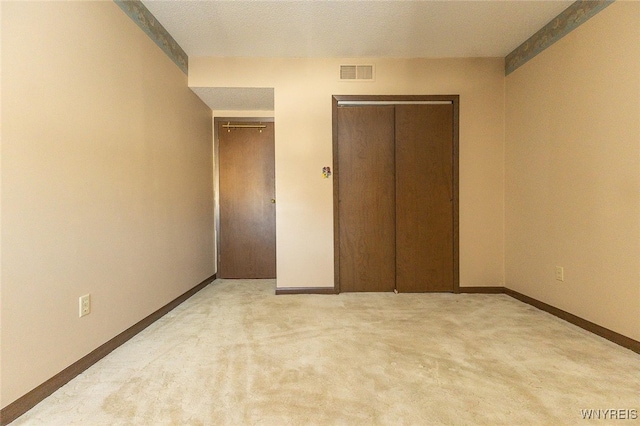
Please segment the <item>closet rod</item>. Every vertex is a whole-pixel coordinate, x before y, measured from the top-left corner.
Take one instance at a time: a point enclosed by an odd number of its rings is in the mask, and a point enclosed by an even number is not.
[[[379,105],[445,105],[452,104],[452,101],[398,101],[388,100],[370,101],[362,100],[364,101],[354,100],[353,101],[347,100],[338,101],[338,106],[356,106]]]
[[[268,127],[264,124],[241,124],[239,123],[235,124],[228,122],[230,123],[224,124],[221,127],[229,129],[234,128],[255,128],[262,129]]]

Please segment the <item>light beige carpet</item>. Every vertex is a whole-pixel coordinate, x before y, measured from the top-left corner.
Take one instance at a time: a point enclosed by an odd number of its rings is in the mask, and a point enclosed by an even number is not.
[[[617,410],[640,411],[640,356],[505,295],[399,294],[357,294],[274,296],[275,281],[217,280],[14,422],[13,425],[469,425],[516,425],[607,424],[600,411],[601,421],[583,420],[582,410]],[[617,424],[640,424],[640,420],[612,421]]]

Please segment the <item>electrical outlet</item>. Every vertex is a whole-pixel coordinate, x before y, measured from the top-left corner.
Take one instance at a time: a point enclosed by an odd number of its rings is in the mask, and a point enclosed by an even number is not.
[[[564,281],[564,268],[559,266],[556,266],[555,275],[555,279],[559,281]]]
[[[79,300],[79,317],[82,317],[87,315],[90,314],[91,310],[91,298],[90,294],[86,294],[86,295],[80,297]]]

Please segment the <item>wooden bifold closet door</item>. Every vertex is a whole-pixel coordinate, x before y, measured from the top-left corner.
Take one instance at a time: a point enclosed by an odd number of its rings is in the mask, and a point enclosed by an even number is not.
[[[338,195],[338,275],[340,291],[348,292],[355,291],[454,292],[454,112],[452,103],[443,103],[415,104],[338,106],[337,111],[337,143],[339,180]]]
[[[339,213],[340,275],[341,291],[392,291],[395,287],[395,265],[391,260],[395,259],[395,200],[394,107],[383,107],[366,106],[338,108],[338,138],[340,146],[338,169],[340,173]]]

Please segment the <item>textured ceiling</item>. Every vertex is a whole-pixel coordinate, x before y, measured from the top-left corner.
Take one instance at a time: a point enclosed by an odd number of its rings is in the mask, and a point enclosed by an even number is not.
[[[243,110],[274,111],[274,88],[237,88],[215,87],[190,87],[212,110]]]
[[[144,4],[173,37],[189,56],[240,57],[337,57],[346,58],[369,57],[504,57],[570,5],[574,0],[479,0],[475,1],[443,0],[412,1],[404,0],[290,0],[270,1],[248,0],[142,0]],[[273,89],[261,88],[192,88],[213,110],[273,110]]]
[[[281,57],[504,57],[573,2],[569,0],[558,1],[494,0],[462,1],[386,1],[312,0],[270,1],[240,0],[228,1],[143,0],[144,4],[190,56]]]

